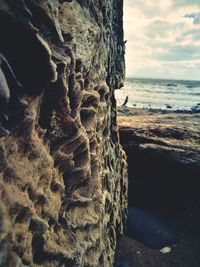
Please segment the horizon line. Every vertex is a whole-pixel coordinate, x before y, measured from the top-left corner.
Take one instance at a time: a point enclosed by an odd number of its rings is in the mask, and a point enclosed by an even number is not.
[[[199,80],[195,79],[191,79],[187,78],[186,79],[182,78],[183,79],[177,78],[179,79],[172,78],[168,77],[170,78],[158,77],[153,77],[137,76],[128,76],[128,74],[125,78],[125,80],[130,78],[137,79],[149,79],[164,80],[168,80],[183,81],[199,81],[200,83],[200,77]]]

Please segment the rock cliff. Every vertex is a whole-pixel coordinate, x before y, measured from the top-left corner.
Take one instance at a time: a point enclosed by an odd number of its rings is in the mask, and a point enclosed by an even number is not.
[[[113,90],[122,86],[124,77],[124,50],[122,17],[123,13],[123,0],[32,0],[0,0],[0,171],[0,266],[9,267],[20,266],[71,266],[112,266],[117,234],[123,232],[123,222],[126,217],[127,191],[127,172],[125,155],[120,145],[116,120],[116,104]]]

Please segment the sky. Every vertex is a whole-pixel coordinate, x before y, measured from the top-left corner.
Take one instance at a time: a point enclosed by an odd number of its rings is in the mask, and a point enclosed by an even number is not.
[[[176,79],[200,80],[200,0],[124,0],[124,26],[126,45],[126,71],[127,77],[165,78]]]

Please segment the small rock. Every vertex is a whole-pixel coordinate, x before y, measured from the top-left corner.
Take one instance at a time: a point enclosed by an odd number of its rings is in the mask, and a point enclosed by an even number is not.
[[[190,109],[194,112],[199,112],[200,110],[200,105],[196,105],[197,106],[194,106]]]
[[[170,109],[173,107],[170,105],[166,105],[167,108]]]
[[[161,249],[160,252],[164,254],[169,253],[171,252],[171,248],[169,247],[165,247]]]
[[[172,83],[168,83],[167,86],[170,87],[177,87],[177,85]]]

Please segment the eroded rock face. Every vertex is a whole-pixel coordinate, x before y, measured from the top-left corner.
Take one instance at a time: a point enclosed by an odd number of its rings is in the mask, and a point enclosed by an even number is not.
[[[129,205],[132,206],[147,208],[159,208],[178,211],[192,207],[200,207],[199,187],[200,167],[200,113],[169,112],[165,114],[145,110],[140,111],[132,109],[133,116],[119,116],[118,121],[120,129],[121,142],[127,154],[129,162]]]
[[[118,130],[116,122],[116,105],[113,91],[122,85],[124,74],[124,51],[122,17],[122,0],[76,0],[72,1],[44,0],[22,0],[18,1],[0,0],[0,122],[0,266],[112,266],[117,233],[123,233],[123,222],[126,216],[127,188],[127,175],[125,155],[119,144]]]

